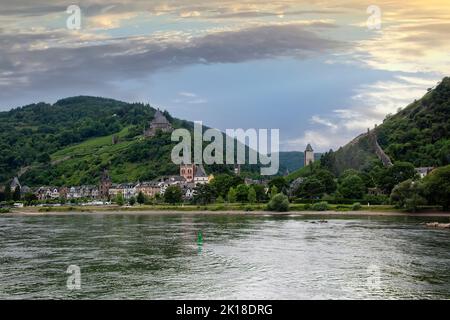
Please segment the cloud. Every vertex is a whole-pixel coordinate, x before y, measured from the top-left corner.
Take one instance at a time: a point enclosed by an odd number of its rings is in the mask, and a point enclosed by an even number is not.
[[[123,78],[134,79],[147,76],[158,69],[177,68],[193,64],[234,63],[287,56],[304,58],[341,47],[343,43],[323,38],[309,30],[306,25],[295,24],[265,25],[229,31],[213,32],[204,36],[193,37],[170,33],[166,35],[162,33],[147,37],[131,37],[114,39],[65,31],[25,33],[17,34],[0,34],[0,72],[3,76],[1,85],[0,98],[5,99],[24,90],[56,90],[67,87],[84,87],[93,82],[104,85]],[[25,76],[27,81],[20,83],[16,80]],[[4,72],[13,72],[12,76]],[[201,99],[195,103],[204,103]]]
[[[200,104],[204,104],[208,102],[208,100],[199,96],[198,94],[190,92],[184,91],[178,93],[179,98],[173,99],[172,102],[178,104],[187,104],[191,105]]]
[[[351,104],[345,108],[338,108],[332,111],[332,113],[323,115],[315,115],[310,119],[311,123],[322,126],[320,129],[316,128],[307,129],[301,137],[293,139],[287,141],[286,146],[291,150],[297,148],[303,148],[307,143],[311,143],[319,151],[326,151],[331,148],[336,149],[352,140],[355,137],[364,132],[369,128],[373,128],[375,124],[381,124],[388,114],[395,114],[400,109],[405,107],[417,99],[421,98],[426,92],[428,88],[433,86],[437,83],[434,78],[403,75],[399,75],[388,81],[378,81],[374,83],[360,86],[354,90],[355,94],[351,98]]]
[[[329,120],[323,118],[317,115],[315,115],[311,118],[311,122],[316,124],[320,124],[330,128],[333,129],[337,129],[337,125],[336,125]]]

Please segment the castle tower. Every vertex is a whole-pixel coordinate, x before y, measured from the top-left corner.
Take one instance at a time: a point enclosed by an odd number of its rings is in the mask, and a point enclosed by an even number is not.
[[[308,144],[304,153],[304,165],[305,167],[313,163],[315,159],[314,158],[314,151],[311,146],[312,145]]]

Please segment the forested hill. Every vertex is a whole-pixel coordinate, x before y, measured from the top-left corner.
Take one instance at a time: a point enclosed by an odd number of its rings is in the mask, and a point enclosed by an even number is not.
[[[58,101],[54,104],[40,103],[26,106],[0,113],[0,182],[5,183],[16,175],[20,175],[23,182],[30,185],[51,184],[61,185],[69,182],[78,183],[94,183],[102,169],[111,166],[115,175],[122,173],[121,177],[116,178],[136,177],[140,174],[135,172],[149,151],[139,150],[138,145],[154,144],[154,154],[148,158],[148,167],[159,156],[163,155],[168,150],[158,150],[157,144],[162,142],[161,137],[156,137],[153,142],[136,139],[143,131],[144,126],[152,119],[156,110],[148,105],[137,103],[131,104],[110,99],[80,96]],[[166,111],[166,116],[174,127],[192,128],[192,123],[172,118]],[[173,172],[175,168],[159,167],[155,172]],[[119,142],[115,145],[111,144],[113,135],[117,135]]]
[[[363,134],[345,146],[334,152],[325,154],[323,161],[337,174],[341,173],[347,168],[364,169],[377,157],[373,137],[393,162],[398,161],[412,162],[416,167],[433,166],[443,166],[450,163],[450,78],[446,77],[433,89],[429,89],[428,93],[422,98],[414,102],[396,114],[386,117],[382,124],[372,131],[371,135]]]
[[[144,129],[153,118],[156,110],[148,105],[140,103],[127,103],[104,98],[80,96],[60,100],[54,104],[40,103],[17,108],[6,112],[0,112],[0,185],[8,183],[15,176],[19,176],[22,183],[29,186],[52,185],[58,186],[69,185],[96,184],[103,170],[107,167],[114,183],[124,182],[147,181],[166,175],[178,174],[179,169],[170,159],[171,150],[176,143],[170,141],[170,133],[158,132],[156,136],[145,139],[142,134]],[[172,118],[168,112],[163,113],[174,128],[193,129],[193,122]],[[234,168],[223,166],[209,166],[206,171],[213,173],[220,172],[231,172]],[[259,171],[259,166],[242,166],[243,174],[254,175]]]

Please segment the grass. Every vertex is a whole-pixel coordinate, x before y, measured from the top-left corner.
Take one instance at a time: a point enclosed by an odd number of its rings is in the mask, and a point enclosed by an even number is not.
[[[120,138],[124,138],[129,132],[129,127],[123,128],[123,130],[116,134],[107,136],[95,138],[90,139],[78,144],[70,146],[58,151],[51,156],[52,161],[58,160],[62,160],[68,156],[72,157],[75,156],[84,156],[92,154],[93,151],[101,153],[112,153],[128,147],[133,141],[120,141]],[[112,145],[112,139],[114,135],[117,135],[119,138],[119,143],[115,145]]]

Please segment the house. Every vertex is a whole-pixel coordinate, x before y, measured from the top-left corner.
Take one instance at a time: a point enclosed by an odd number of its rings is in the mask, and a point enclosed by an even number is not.
[[[131,198],[136,196],[137,194],[136,189],[134,184],[130,183],[126,183],[122,184],[112,184],[111,188],[109,190],[109,194],[110,198],[115,198],[118,194],[122,194],[122,195],[125,200],[129,200]]]
[[[234,169],[234,173],[237,177],[238,176],[241,174],[241,168],[240,164],[235,164]]]
[[[32,192],[31,188],[25,185],[20,188],[21,194],[21,196],[23,196],[27,194]]]
[[[288,192],[289,196],[294,196],[297,191],[301,185],[305,180],[305,178],[301,177],[299,177],[290,183],[289,187],[289,191]]]
[[[144,129],[144,135],[146,138],[155,136],[158,131],[167,132],[171,132],[173,131],[173,127],[164,115],[159,109],[155,113],[153,120],[151,121],[148,129]]]
[[[126,184],[122,184],[123,196],[125,200],[129,200],[131,198],[136,196],[137,195],[135,187],[135,185],[131,183],[124,183]]]
[[[141,193],[150,198],[157,196],[155,195],[160,193],[160,187],[157,182],[141,182],[143,183],[139,183],[135,186],[136,192],[137,194]]]
[[[73,187],[73,186],[69,188],[67,194],[66,193],[66,198],[69,200],[73,199],[77,199],[81,198],[80,188],[78,187]]]
[[[266,186],[268,185],[268,181],[266,180],[262,180],[254,179],[246,177],[245,179],[244,177],[244,184],[249,185],[259,185]]]
[[[17,187],[21,188],[21,185],[19,181],[18,177],[14,177],[14,178],[11,183],[10,186],[11,190],[14,191]]]
[[[187,184],[183,184],[181,187],[183,195],[183,199],[185,200],[189,200],[193,198],[195,190],[195,184],[193,183],[185,183]]]
[[[375,196],[380,196],[384,195],[384,193],[380,188],[376,187],[374,188],[368,188],[368,195]]]
[[[112,184],[108,191],[109,195],[110,198],[114,198],[119,194],[123,194],[123,190],[121,189],[121,185],[119,184]]]
[[[56,188],[52,188],[51,191],[50,198],[53,199],[59,199],[60,197],[60,193],[58,189],[59,188],[54,187]]]
[[[417,167],[419,168],[415,168],[416,172],[419,174],[420,178],[422,178],[426,177],[429,173],[435,169],[434,167]]]

